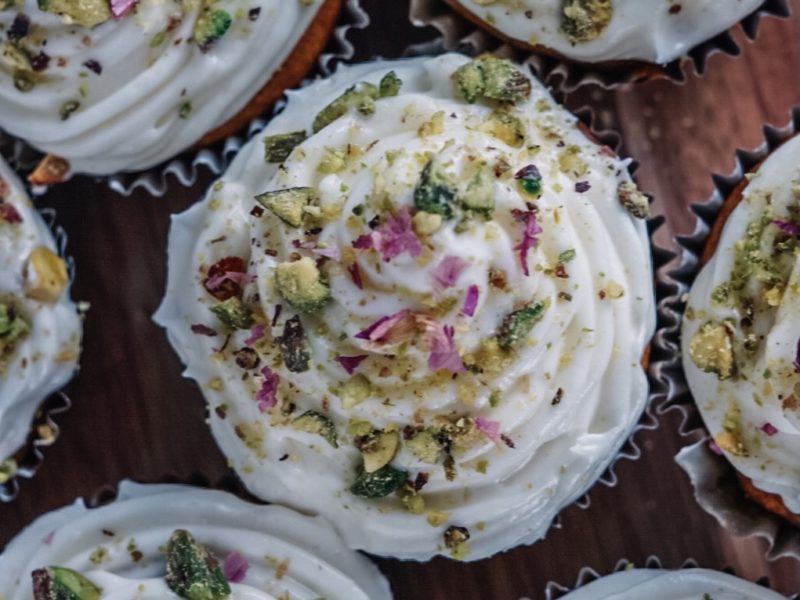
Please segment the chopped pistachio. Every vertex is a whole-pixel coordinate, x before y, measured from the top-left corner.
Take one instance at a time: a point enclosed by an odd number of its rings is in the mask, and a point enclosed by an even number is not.
[[[426,429],[417,433],[405,442],[405,446],[418,458],[423,462],[430,464],[437,463],[444,448],[441,442],[435,434],[430,430]]]
[[[729,378],[733,374],[735,367],[732,340],[732,333],[729,325],[709,322],[702,325],[690,342],[689,354],[696,366],[704,372],[715,373],[722,380]]]
[[[479,57],[461,67],[455,72],[454,76],[458,90],[467,102],[473,103],[482,98],[505,102],[516,103],[524,101],[530,96],[532,88],[531,80],[517,68],[513,62],[487,54]]]
[[[562,15],[562,30],[569,38],[572,43],[579,43],[592,41],[600,37],[610,24],[613,14],[613,5],[612,0],[563,0]]]
[[[359,113],[366,115],[374,113],[375,109],[375,102],[380,96],[379,88],[373,84],[362,82],[350,87],[341,95],[330,103],[317,114],[313,122],[312,131],[316,133],[343,116],[352,108],[356,109]]]
[[[502,323],[497,337],[499,345],[503,349],[510,349],[529,334],[535,324],[543,318],[545,312],[549,306],[549,299],[532,302],[525,307],[509,314]]]
[[[294,148],[304,141],[307,137],[306,131],[297,131],[284,134],[278,134],[265,137],[264,141],[265,147],[265,161],[268,163],[282,163],[289,157]]]
[[[374,431],[364,440],[360,444],[360,450],[362,454],[364,470],[367,473],[374,473],[392,461],[397,453],[400,445],[400,435],[396,430],[385,431]]]
[[[38,246],[29,255],[26,267],[27,272],[25,292],[27,297],[46,303],[54,303],[58,301],[69,281],[69,277],[65,262],[60,257],[45,246]]]
[[[102,589],[77,572],[63,567],[52,566],[45,569],[37,569],[32,572],[33,600],[100,600]]]
[[[292,188],[267,192],[257,195],[256,200],[287,224],[293,227],[302,227],[306,208],[315,204],[318,199],[318,194],[313,188],[307,187]]]
[[[372,391],[372,386],[370,380],[364,375],[359,373],[354,376],[343,384],[338,394],[342,402],[342,408],[349,409],[362,402],[369,397]]]
[[[644,219],[649,215],[649,201],[647,196],[639,190],[637,186],[634,182],[627,181],[620,183],[618,190],[618,197],[624,208],[632,215],[637,218]]]
[[[108,0],[38,0],[38,9],[59,15],[67,25],[76,24],[88,28],[92,28],[110,19],[112,15]]]
[[[319,435],[323,437],[332,447],[338,448],[338,437],[335,425],[331,419],[314,410],[310,410],[293,420],[292,425],[296,430]]]
[[[209,47],[226,33],[230,27],[232,22],[232,16],[225,10],[218,8],[216,0],[203,0],[201,11],[193,27],[193,38],[203,51]]]
[[[252,310],[247,306],[237,297],[233,297],[215,305],[210,309],[219,320],[232,330],[245,329],[249,329],[254,323]]]
[[[456,184],[448,175],[443,172],[435,158],[431,158],[424,167],[414,191],[414,200],[416,209],[431,214],[437,214],[446,219],[453,218],[453,211],[452,204],[456,196],[457,190]]]
[[[305,313],[315,313],[330,299],[330,288],[324,280],[314,260],[309,257],[304,257],[297,261],[280,263],[276,270],[276,283],[278,291],[283,298],[296,309]]]
[[[526,136],[526,129],[524,124],[521,119],[507,111],[496,111],[491,113],[483,127],[482,130],[508,145],[514,148],[520,148],[524,145]]]
[[[491,213],[495,209],[494,178],[494,172],[491,165],[484,164],[468,182],[465,190],[458,194],[458,200],[466,209],[485,214]]]
[[[396,469],[388,465],[372,473],[362,472],[356,479],[350,488],[351,493],[358,496],[370,499],[381,498],[387,496],[400,489],[405,483],[408,478],[408,472]]]
[[[284,363],[289,371],[294,372],[306,372],[309,368],[309,362],[311,357],[302,322],[297,314],[296,315],[285,322],[283,333],[279,341],[279,345]]]
[[[396,96],[398,95],[402,87],[403,81],[399,79],[394,71],[389,71],[381,80],[379,84],[379,94],[380,98],[384,98]]]
[[[167,585],[177,595],[188,600],[222,600],[228,598],[231,593],[231,589],[215,558],[207,548],[196,542],[190,533],[185,530],[176,530],[169,539],[166,550],[167,573],[166,578]]]

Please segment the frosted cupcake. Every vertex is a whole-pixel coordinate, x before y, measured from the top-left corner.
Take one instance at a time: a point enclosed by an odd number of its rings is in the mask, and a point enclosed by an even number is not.
[[[306,600],[390,600],[389,585],[370,561],[346,549],[331,527],[321,519],[304,516],[282,507],[252,505],[224,492],[176,485],[144,485],[122,482],[116,501],[99,508],[88,509],[81,500],[43,516],[17,536],[0,556],[0,595],[7,600],[48,600],[54,598],[78,598],[86,600],[185,598],[189,599]]]
[[[705,264],[690,292],[682,329],[683,362],[692,394],[719,451],[733,464],[748,495],[772,511],[800,525],[800,465],[796,459],[800,449],[800,262],[798,258],[800,170],[796,160],[800,139],[796,136],[777,149],[727,200],[709,238],[703,258]]]
[[[690,2],[678,2],[674,0],[516,0],[509,2],[498,0],[445,0],[457,11],[483,28],[511,43],[527,50],[546,53],[582,63],[605,63],[609,66],[621,66],[629,62],[665,64],[685,56],[692,48],[725,31],[763,5],[763,0],[694,0]]]
[[[543,87],[510,62],[489,56],[473,60],[453,55],[350,67],[291,96],[286,110],[242,152],[201,203],[174,219],[169,244],[169,277],[166,297],[156,317],[209,401],[213,431],[221,448],[253,494],[329,517],[350,546],[378,554],[423,561],[438,553],[472,561],[541,538],[560,509],[582,495],[607,467],[630,434],[647,400],[647,383],[640,361],[653,329],[654,313],[649,244],[645,223],[647,200],[630,180],[626,163],[586,137],[571,114],[556,105]]]
[[[48,155],[30,178],[33,183],[45,185],[59,182],[73,172],[103,175],[149,168],[196,144],[207,144],[231,135],[277,100],[286,88],[297,84],[313,64],[334,24],[342,0],[257,0],[253,2],[204,0],[161,1],[157,0],[16,0],[1,5],[0,28],[6,32],[0,71],[0,127]]]
[[[785,597],[768,589],[728,574],[707,569],[692,568],[673,571],[657,569],[635,569],[623,571],[600,579],[563,596],[563,600],[639,600],[645,598],[649,600],[681,600],[698,599],[729,600],[785,600]]]
[[[16,470],[15,454],[23,447],[31,431],[31,423],[41,403],[53,392],[64,386],[76,371],[80,350],[82,324],[75,305],[69,298],[69,279],[64,260],[59,256],[54,237],[49,228],[32,206],[21,183],[8,166],[0,158],[0,485],[6,483]],[[54,431],[41,431],[45,440],[52,438]]]

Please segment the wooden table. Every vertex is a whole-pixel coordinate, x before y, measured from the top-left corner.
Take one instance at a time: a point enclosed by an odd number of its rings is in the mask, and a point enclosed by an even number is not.
[[[138,193],[130,198],[119,198],[101,183],[79,177],[49,192],[40,205],[54,207],[70,238],[69,250],[78,264],[74,296],[92,303],[85,324],[85,347],[80,374],[69,390],[75,407],[60,419],[62,434],[55,447],[48,449],[42,468],[33,480],[23,482],[18,500],[0,507],[0,547],[38,515],[127,477],[154,482],[168,474],[184,481],[199,472],[214,482],[230,473],[204,422],[204,403],[198,387],[181,377],[181,366],[161,330],[150,321],[165,288],[165,248],[170,214],[181,211],[199,198],[211,179],[206,172],[192,189],[182,189],[175,181],[165,199]],[[689,557],[712,569],[732,565],[742,576],[754,580],[767,574],[776,589],[787,594],[800,591],[800,562],[785,559],[772,563],[764,561],[765,543],[731,537],[696,505],[687,479],[672,458],[684,442],[675,431],[681,419],[673,413],[661,418],[658,430],[642,432],[637,438],[645,454],[639,461],[618,463],[618,487],[597,486],[590,492],[591,506],[587,511],[574,505],[562,512],[562,527],[552,530],[545,541],[476,563],[464,565],[440,558],[425,565],[379,560],[399,599],[543,598],[546,582],[572,583],[583,565],[608,573],[622,557],[641,564],[649,555],[659,555],[667,566],[676,567]],[[759,145],[763,123],[785,124],[791,106],[800,103],[800,0],[792,0],[797,18],[763,22],[757,44],[745,44],[741,58],[713,57],[703,78],[691,78],[684,86],[662,81],[613,92],[584,88],[567,100],[574,108],[588,101],[595,105],[601,124],[616,128],[624,137],[624,150],[642,163],[637,176],[643,188],[656,196],[655,210],[666,215],[668,226],[658,233],[659,243],[670,244],[674,232],[689,233],[694,221],[686,205],[706,199],[711,190],[710,173],[731,171],[736,148]],[[434,32],[406,27],[407,1],[362,0],[374,20],[370,29],[353,35],[361,57],[376,55],[393,56],[410,41],[429,39]]]

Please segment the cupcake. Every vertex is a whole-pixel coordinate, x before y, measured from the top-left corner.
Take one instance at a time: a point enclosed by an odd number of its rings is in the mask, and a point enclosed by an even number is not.
[[[695,0],[691,2],[678,2],[674,0],[522,0],[511,2],[492,0],[444,0],[460,14],[501,39],[527,51],[542,53],[580,63],[599,63],[610,68],[624,68],[636,63],[663,65],[685,56],[691,49],[725,31],[760,7],[765,0]]]
[[[167,294],[156,318],[209,401],[211,426],[219,445],[249,489],[259,497],[329,517],[351,547],[382,555],[422,561],[438,554],[471,561],[541,538],[560,509],[580,497],[608,466],[631,433],[646,403],[649,388],[640,362],[655,324],[651,264],[646,224],[647,200],[628,176],[627,163],[585,135],[575,117],[556,104],[540,84],[506,59],[451,55],[353,66],[290,96],[286,110],[246,147],[202,202],[172,220]]]
[[[800,466],[795,458],[800,452],[800,334],[800,263],[797,259],[800,230],[800,170],[795,159],[800,148],[800,137],[794,137],[772,153],[727,199],[709,237],[702,259],[704,265],[690,291],[682,329],[682,358],[690,390],[714,442],[714,450],[724,454],[738,472],[741,485],[753,500],[796,524],[800,524]]]
[[[116,501],[98,508],[87,508],[82,500],[42,516],[16,537],[0,557],[0,595],[7,600],[48,600],[52,598],[78,598],[82,600],[183,598],[211,600],[236,599],[259,600],[297,599],[360,600],[390,600],[389,584],[368,560],[346,549],[331,527],[321,519],[304,516],[282,507],[249,504],[226,492],[176,485],[145,485],[122,482]]]
[[[101,175],[148,169],[195,145],[205,145],[232,135],[279,98],[286,88],[297,84],[311,67],[333,27],[342,0],[265,0],[220,2],[216,0],[161,1],[157,0],[19,0],[6,2],[0,16],[0,27],[6,34],[0,66],[0,127],[47,154],[30,178],[37,185],[55,184],[74,172]]]
[[[51,230],[32,206],[21,183],[9,167],[0,158],[0,487],[16,473],[17,455],[31,434],[31,423],[42,402],[71,379],[77,367],[81,341],[82,325],[76,306],[70,299],[68,271]],[[52,441],[56,432],[46,427],[34,435],[44,442]]]
[[[601,578],[566,595],[562,596],[563,600],[638,600],[644,598],[651,600],[683,600],[689,598],[721,600],[785,600],[785,597],[769,589],[725,573],[701,568],[689,568],[672,571],[660,569],[629,569]]]

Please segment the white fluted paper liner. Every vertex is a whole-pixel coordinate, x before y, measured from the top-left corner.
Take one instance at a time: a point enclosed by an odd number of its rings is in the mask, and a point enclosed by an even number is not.
[[[714,175],[714,192],[708,201],[691,207],[697,218],[694,233],[676,238],[681,250],[679,266],[660,278],[661,291],[658,304],[659,322],[654,345],[655,360],[651,367],[653,377],[660,392],[654,400],[659,415],[672,410],[678,410],[683,419],[680,432],[691,443],[679,453],[676,460],[689,477],[699,504],[725,528],[736,535],[762,537],[768,542],[767,558],[771,560],[783,557],[800,558],[800,528],[764,509],[747,498],[738,483],[735,469],[724,457],[714,455],[709,446],[710,438],[689,390],[681,364],[680,326],[685,304],[685,296],[700,268],[699,261],[709,234],[723,204],[747,173],[753,170],[786,140],[800,133],[800,107],[794,109],[789,124],[781,128],[764,126],[764,142],[755,150],[736,150],[736,167],[728,176]]]
[[[24,445],[11,457],[17,464],[17,468],[7,481],[0,484],[0,503],[10,502],[18,496],[20,479],[30,479],[35,475],[44,459],[43,449],[54,444],[59,436],[60,430],[56,422],[56,418],[70,409],[72,402],[64,392],[59,391],[52,394],[41,402],[30,425],[30,432]],[[58,253],[64,260],[68,269],[70,284],[74,281],[74,260],[66,252],[68,237],[64,229],[56,224],[56,212],[52,209],[42,209],[39,213],[52,232]],[[8,140],[0,140],[0,148]],[[23,155],[16,155],[17,160],[25,157]]]
[[[603,578],[605,575],[599,573],[591,567],[583,567],[579,572],[575,582],[570,585],[566,585],[551,581],[546,586],[543,600],[556,600],[572,592]],[[641,566],[624,559],[620,560],[609,575],[629,570],[633,568],[648,569],[667,569],[659,557],[649,556]],[[700,566],[694,559],[687,559],[677,569],[694,569]],[[766,588],[770,587],[767,578],[763,578],[755,583]],[[721,571],[735,577],[735,571],[729,567]],[[797,600],[798,595],[793,595],[788,600]],[[532,600],[526,597],[519,600]]]
[[[511,53],[516,61],[529,63],[544,82],[568,92],[587,84],[594,84],[609,88],[652,78],[658,66],[632,62],[630,67],[605,68],[589,63],[578,63],[555,57],[537,54],[514,48],[459,15],[442,0],[411,0],[410,18],[414,24],[421,27],[432,26],[441,33],[441,40],[432,43],[428,50],[438,44],[443,50],[479,54],[485,52]],[[742,51],[729,30],[689,50],[686,57],[661,66],[660,76],[678,82],[684,81],[692,70],[699,75],[704,74],[709,56],[719,52],[732,56],[738,56]],[[787,17],[790,13],[789,0],[766,0],[758,10],[741,21],[739,25],[749,40],[755,40],[761,18],[765,16]]]

